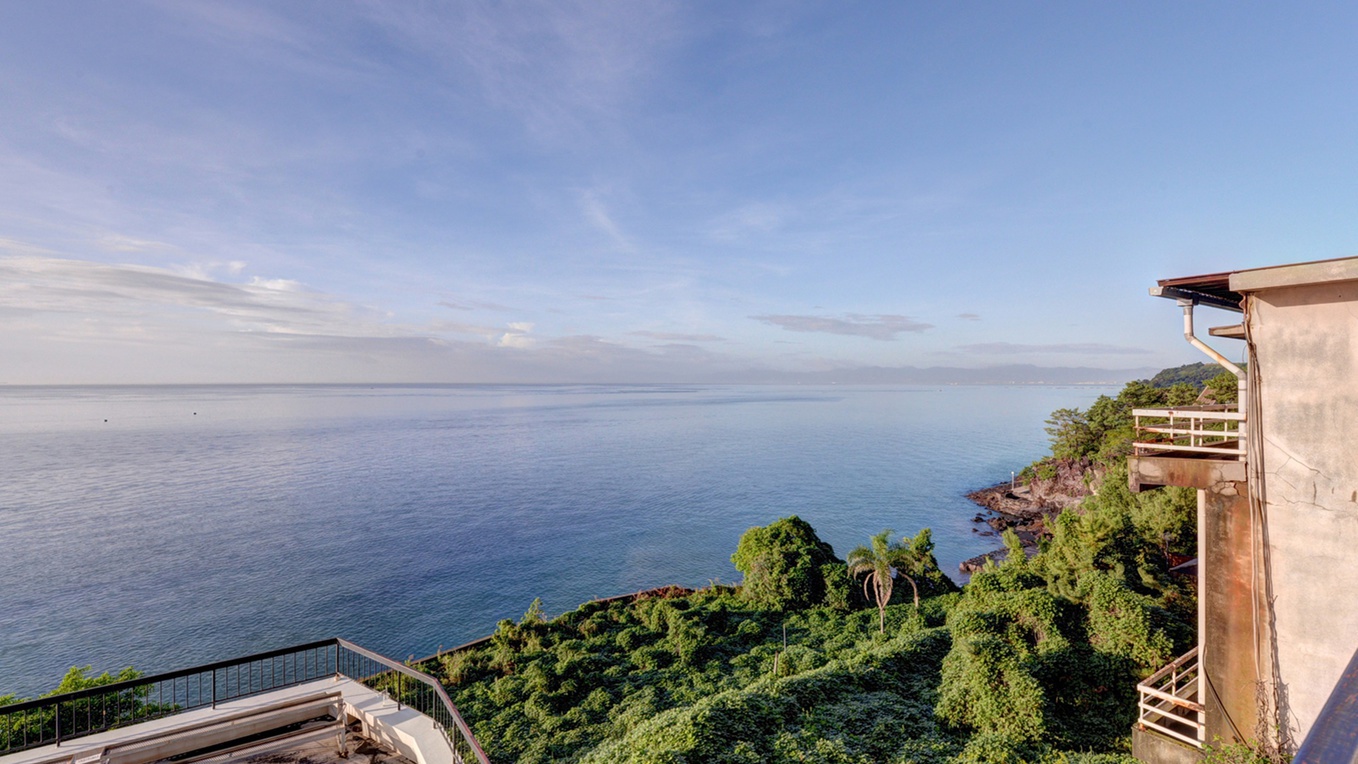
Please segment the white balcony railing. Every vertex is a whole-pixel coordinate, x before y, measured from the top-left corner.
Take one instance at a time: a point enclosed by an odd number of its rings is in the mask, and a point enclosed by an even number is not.
[[[1229,459],[1240,459],[1245,453],[1244,413],[1232,404],[1156,409],[1134,409],[1135,432],[1134,449],[1136,455],[1147,455],[1160,452],[1179,452],[1201,456],[1208,455]]]
[[[1204,708],[1201,702],[1199,675],[1199,648],[1195,647],[1187,653],[1138,684],[1139,698],[1139,726],[1151,730],[1199,748],[1204,746],[1206,734],[1205,729]]]

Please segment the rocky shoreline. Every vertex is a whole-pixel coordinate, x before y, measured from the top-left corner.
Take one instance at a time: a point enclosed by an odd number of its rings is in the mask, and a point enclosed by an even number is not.
[[[967,498],[983,509],[972,520],[978,525],[972,531],[984,536],[999,536],[1006,530],[1013,529],[1029,557],[1036,555],[1038,539],[1050,536],[1046,523],[1067,507],[1075,505],[1091,492],[1090,485],[1096,481],[1085,478],[1090,470],[1088,465],[1080,463],[1059,464],[1056,476],[1049,480],[1035,480],[1023,485],[1012,485],[1008,481],[967,493]],[[958,565],[961,573],[968,574],[980,570],[988,560],[1002,561],[1007,557],[1008,549],[1001,548],[963,561]]]

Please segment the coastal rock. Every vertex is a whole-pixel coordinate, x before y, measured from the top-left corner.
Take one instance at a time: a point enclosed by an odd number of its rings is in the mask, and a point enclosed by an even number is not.
[[[1065,508],[1077,504],[1091,493],[1090,484],[1097,484],[1096,480],[1086,478],[1088,465],[1080,463],[1068,463],[1056,466],[1052,479],[1035,479],[1025,486],[1003,483],[969,493],[966,497],[989,512],[973,516],[973,521],[992,530],[972,529],[981,535],[997,535],[1011,529],[1016,533],[1030,558],[1037,553],[1037,539],[1048,536],[1047,519],[1058,514]],[[1007,550],[999,549],[964,561],[958,565],[961,572],[970,573],[980,570],[988,558],[1001,562],[1007,555]]]
[[[965,560],[959,564],[959,570],[963,573],[970,574],[982,570],[988,560],[993,560],[998,565],[1007,559],[1009,553],[1007,549],[999,549]],[[1031,544],[1025,543],[1024,552],[1030,559],[1036,555],[1038,551],[1035,541]]]

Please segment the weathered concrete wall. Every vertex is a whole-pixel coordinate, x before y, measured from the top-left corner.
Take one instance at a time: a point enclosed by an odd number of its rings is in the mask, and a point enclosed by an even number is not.
[[[1206,713],[1207,741],[1219,739],[1225,742],[1254,740],[1257,720],[1256,697],[1257,672],[1254,657],[1255,628],[1249,503],[1244,483],[1224,482],[1199,493],[1199,568],[1200,668],[1203,678],[1202,695]]]
[[[1162,456],[1128,456],[1129,485],[1131,490],[1137,492],[1163,486],[1191,487],[1203,490],[1225,485],[1230,482],[1243,482],[1247,479],[1244,462],[1197,458],[1182,458]]]
[[[1133,728],[1132,756],[1139,761],[1151,764],[1197,764],[1202,761],[1204,755],[1202,751],[1155,733]]]
[[[1358,643],[1358,472],[1358,281],[1262,290],[1251,298],[1250,325],[1261,383],[1259,388],[1267,510],[1267,525],[1276,626],[1281,707],[1296,742],[1304,738]]]

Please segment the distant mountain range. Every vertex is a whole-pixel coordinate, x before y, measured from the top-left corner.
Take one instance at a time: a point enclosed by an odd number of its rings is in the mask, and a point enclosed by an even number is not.
[[[774,384],[1042,384],[1062,385],[1079,384],[1121,384],[1138,379],[1148,379],[1162,370],[1156,367],[1121,369],[1103,369],[1087,367],[1043,367],[1027,364],[1013,364],[978,368],[938,367],[891,367],[869,366],[810,372],[749,371],[741,374],[731,382]]]

